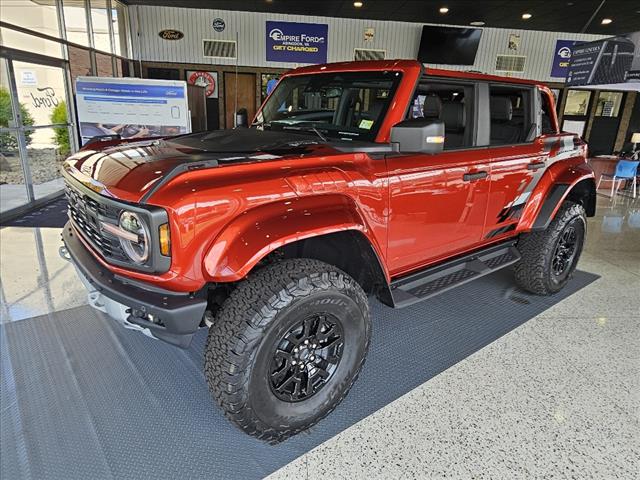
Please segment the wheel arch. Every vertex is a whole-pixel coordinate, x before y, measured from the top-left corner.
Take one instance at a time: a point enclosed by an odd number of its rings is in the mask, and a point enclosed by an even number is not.
[[[383,301],[388,300],[384,293],[388,291],[389,277],[384,265],[381,249],[376,237],[363,218],[352,199],[342,194],[327,194],[318,196],[297,198],[290,201],[267,204],[245,212],[225,227],[216,237],[204,255],[203,269],[210,282],[225,283],[240,281],[255,268],[279,258],[313,258],[338,267],[354,278],[369,293],[377,293]]]
[[[389,281],[382,261],[374,248],[362,231],[354,229],[349,229],[318,236],[315,236],[289,243],[273,251],[264,261],[276,261],[280,258],[309,258],[321,261],[336,267],[345,272],[361,285],[364,291],[370,294],[375,294],[385,305],[394,306],[389,285]]]
[[[537,231],[546,229],[555,216],[560,207],[565,200],[570,200],[583,206],[588,217],[594,216],[596,209],[596,191],[593,173],[592,173],[573,179],[559,177],[550,189],[543,201],[533,224],[531,230]]]

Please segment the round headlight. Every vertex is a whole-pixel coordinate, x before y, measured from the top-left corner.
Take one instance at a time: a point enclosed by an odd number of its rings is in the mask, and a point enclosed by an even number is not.
[[[144,222],[136,213],[125,211],[120,215],[119,224],[120,228],[130,233],[137,235],[138,240],[134,241],[120,237],[120,244],[129,258],[136,264],[143,264],[149,259],[149,250],[150,238],[148,230]]]

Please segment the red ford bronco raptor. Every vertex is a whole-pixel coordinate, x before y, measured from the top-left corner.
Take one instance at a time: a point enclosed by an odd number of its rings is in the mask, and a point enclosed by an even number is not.
[[[247,433],[273,443],[310,427],[331,412],[347,394],[363,365],[371,334],[368,294],[391,307],[403,307],[511,265],[518,285],[529,292],[546,296],[562,289],[572,275],[584,244],[587,216],[595,215],[595,177],[586,162],[587,145],[576,135],[559,131],[552,92],[534,81],[425,68],[417,61],[344,62],[299,68],[284,75],[248,128],[190,134],[178,137],[128,141],[106,138],[88,145],[64,163],[70,219],[63,231],[62,255],[72,260],[89,291],[90,304],[129,328],[185,348],[199,328],[208,328],[203,369],[213,396],[230,420]]]

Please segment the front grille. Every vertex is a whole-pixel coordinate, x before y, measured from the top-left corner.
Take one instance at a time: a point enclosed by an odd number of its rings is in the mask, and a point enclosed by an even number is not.
[[[129,262],[128,258],[125,254],[121,247],[118,239],[104,232],[100,226],[100,221],[110,222],[116,224],[120,213],[119,209],[96,200],[67,184],[65,185],[65,193],[69,206],[69,216],[76,227],[87,241],[107,260],[116,260],[120,262]]]

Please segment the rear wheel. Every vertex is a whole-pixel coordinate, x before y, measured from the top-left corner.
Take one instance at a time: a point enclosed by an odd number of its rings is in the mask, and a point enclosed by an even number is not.
[[[565,201],[546,230],[524,234],[518,242],[518,249],[522,255],[522,259],[515,267],[515,275],[517,284],[522,288],[530,292],[541,295],[547,295],[555,293],[562,289],[571,277],[577,265],[583,247],[586,231],[586,217],[584,208],[579,204],[569,201]]]
[[[235,289],[222,306],[210,331],[205,351],[205,372],[212,394],[228,418],[247,433],[268,441],[277,442],[312,426],[332,411],[346,395],[361,369],[369,345],[370,327],[367,297],[359,285],[345,273],[320,261],[304,259],[291,259],[268,266],[251,275]]]

